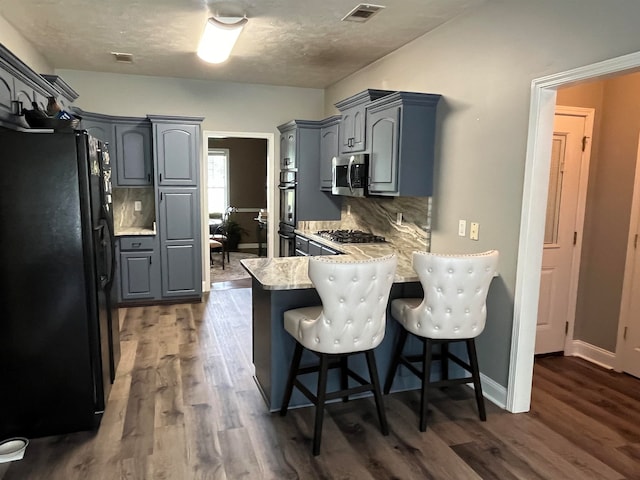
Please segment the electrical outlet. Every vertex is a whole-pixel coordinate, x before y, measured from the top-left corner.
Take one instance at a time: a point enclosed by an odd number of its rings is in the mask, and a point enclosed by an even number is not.
[[[458,233],[459,236],[464,237],[466,236],[466,220],[461,220],[463,219],[459,220]]]
[[[142,202],[140,201],[135,201],[134,204],[134,211],[138,212],[142,210]]]
[[[401,212],[397,212],[396,224],[398,225],[402,225],[403,215]]]
[[[479,223],[473,222],[470,225],[470,231],[469,238],[472,240],[478,240],[479,238]]]

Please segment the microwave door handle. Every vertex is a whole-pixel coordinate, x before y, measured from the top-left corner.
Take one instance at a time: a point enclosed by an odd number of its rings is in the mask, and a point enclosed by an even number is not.
[[[351,176],[352,174],[352,167],[354,159],[352,156],[349,160],[348,168],[347,173],[347,183],[351,193],[353,193],[352,180]]]

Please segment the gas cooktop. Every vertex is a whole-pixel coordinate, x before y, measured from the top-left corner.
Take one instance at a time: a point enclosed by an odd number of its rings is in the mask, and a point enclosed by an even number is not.
[[[379,243],[386,242],[384,237],[358,230],[321,230],[316,233],[323,238],[339,243]]]

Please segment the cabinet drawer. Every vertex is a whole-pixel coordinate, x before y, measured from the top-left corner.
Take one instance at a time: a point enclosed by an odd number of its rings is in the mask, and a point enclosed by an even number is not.
[[[150,250],[154,250],[154,237],[149,237],[142,236],[138,237],[120,237],[120,250],[123,251]]]
[[[307,238],[296,235],[295,240],[295,247],[296,251],[300,251],[303,255],[308,253],[308,247],[309,241]]]

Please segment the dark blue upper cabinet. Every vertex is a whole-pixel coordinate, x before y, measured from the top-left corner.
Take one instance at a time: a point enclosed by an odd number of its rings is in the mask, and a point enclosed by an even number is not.
[[[346,154],[350,153],[367,151],[366,126],[366,109],[368,104],[372,101],[390,94],[392,91],[368,89],[339,102],[334,105],[341,111],[342,118],[339,135],[340,153]]]
[[[132,121],[117,121],[114,126],[116,165],[116,186],[148,186],[153,184],[152,172],[151,133],[151,126],[144,118]]]
[[[200,133],[200,124],[202,118],[195,119],[193,124],[183,117],[178,118],[149,116],[153,125],[154,150],[156,169],[156,181],[158,186],[194,186],[198,185]]]
[[[320,157],[319,159],[320,189],[324,191],[331,191],[332,185],[332,158],[340,154],[339,136],[341,116],[332,116],[322,121],[320,133]]]
[[[369,144],[370,156],[369,173],[370,179],[369,190],[370,194],[389,196],[430,196],[433,192],[433,176],[436,118],[436,107],[441,95],[403,92],[397,92],[371,103],[367,110],[367,140]]]

